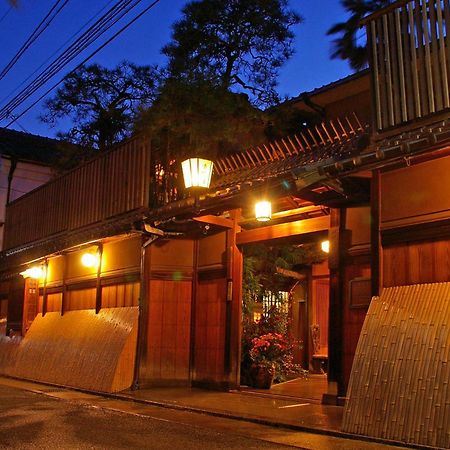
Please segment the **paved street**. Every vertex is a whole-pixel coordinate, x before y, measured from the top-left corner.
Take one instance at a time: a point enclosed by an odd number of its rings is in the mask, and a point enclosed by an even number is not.
[[[3,379],[0,385],[0,448],[23,449],[157,449],[283,449],[289,448],[326,449],[359,449],[364,450],[397,448],[366,442],[276,428],[185,411],[181,411],[107,398],[74,391]]]

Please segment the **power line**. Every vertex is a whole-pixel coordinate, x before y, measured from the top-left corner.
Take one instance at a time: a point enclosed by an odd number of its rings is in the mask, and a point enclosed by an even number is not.
[[[143,0],[120,0],[99,19],[79,38],[67,49],[58,57],[18,94],[0,110],[0,120],[10,117],[14,110],[35,92],[47,82],[64,67],[114,25],[125,15],[138,5]]]
[[[50,10],[35,29],[26,41],[9,62],[0,72],[0,80],[4,78],[5,76],[17,62],[20,58],[26,51],[38,38],[48,27],[54,19],[64,7],[68,2],[70,0],[57,0]],[[62,1],[63,3],[58,8],[58,6]]]
[[[11,11],[13,7],[11,5],[7,10],[0,18],[0,23],[6,18]]]
[[[12,91],[0,100],[0,104],[2,104],[23,86],[28,81],[36,74],[56,55],[64,48],[91,23],[113,2],[113,0],[109,0],[109,2],[107,3],[92,17],[81,27],[74,33],[59,47],[48,57],[29,75]]]
[[[120,29],[115,33],[105,42],[94,51],[66,75],[66,76],[73,73],[99,52],[111,42],[124,31],[127,29],[147,12],[155,6],[161,0],[155,0],[145,8],[129,22]],[[6,129],[15,122],[21,117],[25,114],[37,104],[54,89],[64,80],[64,77],[54,84],[48,89],[36,100],[29,106],[19,114],[15,116],[6,126]]]

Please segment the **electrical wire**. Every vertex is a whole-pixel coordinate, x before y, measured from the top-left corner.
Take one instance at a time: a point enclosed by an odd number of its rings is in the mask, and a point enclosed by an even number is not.
[[[73,69],[70,71],[68,75],[73,73],[99,52],[110,43],[118,36],[127,29],[147,12],[155,6],[161,0],[155,0],[145,8],[129,22],[120,29],[115,33],[106,41],[90,54],[81,62]],[[10,126],[42,100],[46,96],[54,89],[63,81],[65,77],[64,77],[54,84],[48,89],[36,100],[24,110],[13,118],[6,126],[7,129]]]
[[[22,46],[4,68],[0,72],[0,80],[4,78],[6,75],[17,62],[21,57],[27,50],[39,37],[48,27],[54,19],[64,7],[68,2],[70,0],[57,0],[56,2],[49,11],[25,42]]]
[[[139,4],[143,0],[120,0],[110,10],[99,19],[73,44],[58,57],[18,94],[0,110],[0,120],[10,117],[14,110],[35,92],[47,82],[64,67],[113,26],[124,16]]]
[[[0,23],[6,18],[13,8],[11,5],[6,11],[0,18]]]
[[[113,2],[113,0],[109,0],[109,2],[107,3],[92,17],[81,27],[74,33],[59,47],[49,56],[29,75],[12,91],[0,100],[0,104],[2,104],[6,101],[16,92],[28,81],[36,74],[55,56],[73,40],[77,36],[91,23]]]

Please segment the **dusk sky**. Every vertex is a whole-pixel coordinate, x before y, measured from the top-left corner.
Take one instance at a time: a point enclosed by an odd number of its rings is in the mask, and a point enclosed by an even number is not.
[[[303,16],[304,22],[295,28],[296,38],[296,53],[288,64],[282,68],[279,84],[279,93],[283,96],[292,97],[341,78],[352,72],[346,62],[330,59],[331,38],[325,32],[335,23],[347,19],[339,0],[312,1],[304,0],[291,0],[289,4]],[[170,40],[171,26],[180,16],[181,7],[185,4],[186,0],[161,0],[158,4],[115,40],[89,61],[112,67],[122,60],[126,59],[137,64],[155,64],[164,65],[165,59],[160,53],[160,48]],[[0,105],[3,107],[13,91],[68,39],[105,6],[112,7],[112,0],[69,0],[66,6],[39,38],[28,50],[13,69],[0,82]],[[6,65],[44,17],[55,2],[54,0],[21,0],[19,8],[10,10],[5,0],[0,3],[0,71]],[[55,136],[57,129],[52,129],[38,120],[40,108],[38,104],[15,123],[11,128],[51,137]],[[51,86],[106,39],[102,37],[50,82],[47,87]],[[117,30],[139,11],[152,2],[144,0],[135,11],[125,18],[112,30]],[[33,100],[29,100],[13,112],[18,116]],[[1,121],[0,126],[6,126],[10,121]],[[45,88],[38,91],[42,94]]]

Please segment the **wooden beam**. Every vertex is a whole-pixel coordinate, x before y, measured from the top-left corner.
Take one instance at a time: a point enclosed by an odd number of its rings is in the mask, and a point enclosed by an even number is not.
[[[330,226],[330,216],[323,216],[320,217],[302,220],[254,229],[254,230],[243,231],[236,234],[236,244],[240,245],[269,240],[309,234],[328,230]]]
[[[234,228],[235,225],[233,221],[229,219],[224,218],[220,216],[210,215],[204,215],[206,216],[194,217],[193,220],[195,221],[212,225],[215,225],[230,229]]]
[[[323,210],[323,206],[319,205],[308,205],[310,206],[301,207],[283,211],[277,212],[272,214],[272,220],[276,220],[284,218],[287,218],[304,214],[319,212]],[[240,221],[240,225],[251,223],[256,223],[256,217],[251,217],[253,218],[248,218]]]
[[[282,268],[278,267],[277,266],[276,271],[277,273],[283,276],[292,278],[298,280],[303,280],[307,279],[307,276],[298,272]]]

